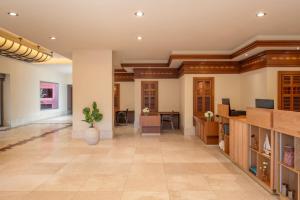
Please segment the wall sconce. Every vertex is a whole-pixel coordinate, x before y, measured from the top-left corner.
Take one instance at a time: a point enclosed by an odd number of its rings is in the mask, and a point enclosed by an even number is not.
[[[6,32],[2,30],[0,30],[0,55],[19,60],[31,63],[36,62],[44,62],[49,60],[53,57],[53,53],[46,49],[34,44],[27,40],[20,37],[18,37],[8,32]]]

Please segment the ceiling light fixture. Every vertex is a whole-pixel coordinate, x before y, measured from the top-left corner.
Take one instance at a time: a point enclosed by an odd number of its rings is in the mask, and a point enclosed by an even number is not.
[[[248,57],[248,55],[249,54],[245,53],[245,57]]]
[[[33,62],[36,63],[44,62],[52,58],[53,57],[53,53],[49,50],[44,48],[25,39],[6,31],[2,30],[0,30],[0,55],[19,60],[31,63]]]
[[[143,39],[142,36],[137,36],[137,40],[141,41]]]
[[[298,50],[300,50],[300,47],[295,48]]]
[[[7,14],[11,16],[18,16],[18,13],[14,12],[8,12]]]
[[[56,37],[52,36],[50,37],[49,38],[49,39],[54,40],[56,40]]]
[[[265,12],[261,11],[260,11],[255,15],[258,17],[263,17],[267,14]]]
[[[144,16],[144,12],[140,11],[137,11],[133,14],[138,17],[143,17]]]

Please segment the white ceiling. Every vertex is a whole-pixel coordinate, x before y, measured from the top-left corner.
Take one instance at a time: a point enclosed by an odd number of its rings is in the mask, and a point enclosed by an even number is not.
[[[171,52],[182,51],[196,52],[213,51],[222,51],[227,52],[232,50],[254,37],[261,35],[290,37],[300,35],[300,0],[294,0],[173,0],[53,0],[49,1],[33,0],[0,0],[0,26],[26,38],[42,45],[64,56],[71,58],[73,49],[92,48],[113,49],[114,65],[119,66],[119,62],[128,61],[159,60],[167,60]],[[141,18],[136,18],[133,13],[138,10],[145,11],[145,16]],[[262,18],[256,18],[256,12],[262,10],[268,14]],[[19,13],[18,17],[7,16],[8,11],[15,11]],[[137,41],[137,35],[143,35],[143,41]],[[55,35],[58,40],[51,40],[47,37]]]

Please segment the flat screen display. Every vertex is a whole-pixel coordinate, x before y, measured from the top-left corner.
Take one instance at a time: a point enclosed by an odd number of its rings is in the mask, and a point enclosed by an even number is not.
[[[255,102],[256,108],[263,108],[270,109],[274,109],[274,100],[270,99],[256,99]]]

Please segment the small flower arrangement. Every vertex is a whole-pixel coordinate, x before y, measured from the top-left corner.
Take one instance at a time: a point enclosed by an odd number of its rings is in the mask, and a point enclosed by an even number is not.
[[[146,107],[142,110],[143,114],[148,115],[150,113],[150,109],[147,107]]]
[[[213,112],[209,111],[205,112],[204,116],[206,117],[208,121],[211,121],[211,119],[214,115]]]

